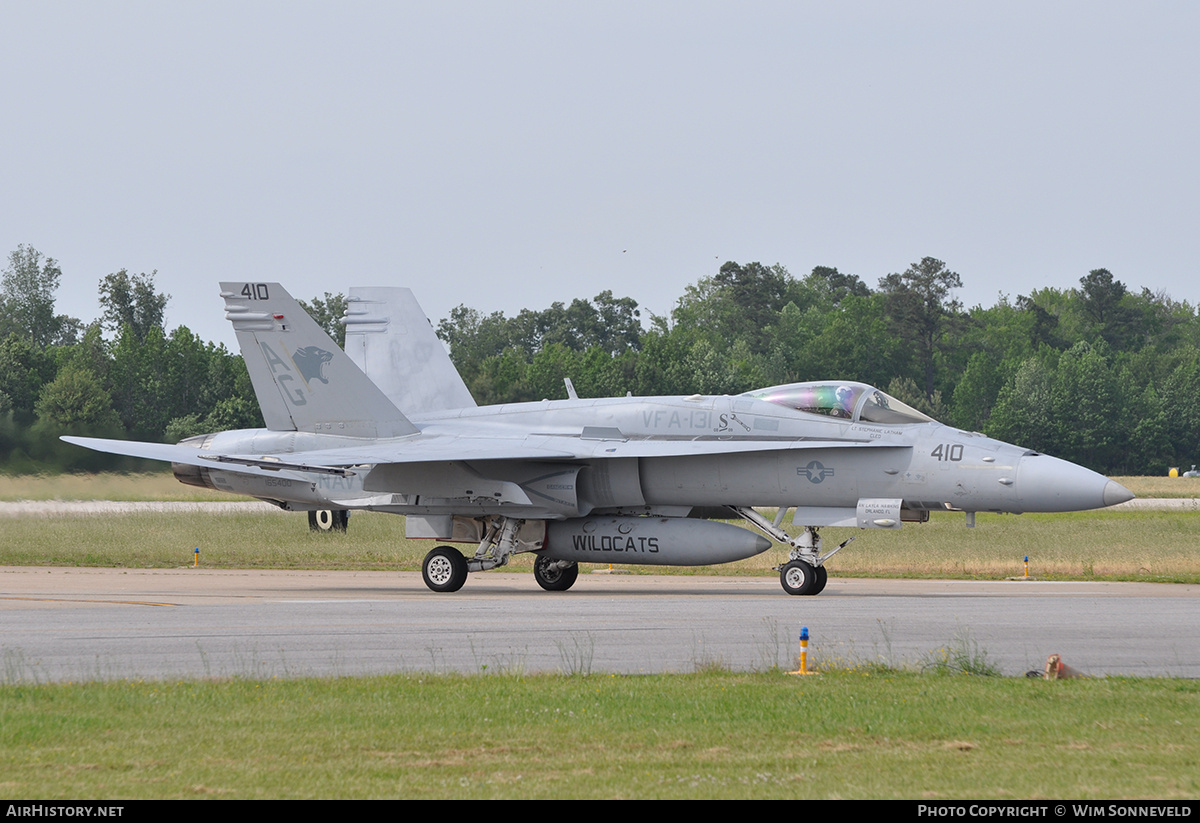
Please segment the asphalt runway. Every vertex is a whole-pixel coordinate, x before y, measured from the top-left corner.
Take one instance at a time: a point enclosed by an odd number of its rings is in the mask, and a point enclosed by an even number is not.
[[[810,660],[921,665],[947,646],[983,655],[1010,676],[1041,668],[1048,654],[1058,652],[1069,666],[1085,674],[1200,677],[1200,586],[1138,583],[1004,582],[832,579],[818,597],[787,597],[774,578],[753,578],[582,574],[571,592],[547,593],[528,574],[490,572],[471,576],[460,593],[430,593],[417,573],[25,568],[0,568],[0,647],[5,682],[198,677],[261,678],[407,672],[514,672],[623,673],[686,672],[714,664],[739,671],[794,667],[802,625],[811,630]]]

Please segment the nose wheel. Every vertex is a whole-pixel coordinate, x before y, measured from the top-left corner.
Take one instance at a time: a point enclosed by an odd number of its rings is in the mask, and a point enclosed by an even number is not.
[[[790,595],[816,595],[824,589],[828,578],[826,569],[822,566],[814,566],[802,560],[792,560],[783,566],[780,571],[780,577],[782,588]]]
[[[448,546],[440,546],[429,552],[423,562],[423,579],[429,589],[436,592],[453,592],[461,589],[468,575],[468,567],[466,559],[458,550]]]

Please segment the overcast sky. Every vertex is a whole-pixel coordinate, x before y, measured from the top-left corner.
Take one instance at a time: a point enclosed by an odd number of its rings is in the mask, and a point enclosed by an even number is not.
[[[876,282],[927,255],[942,259],[964,279],[958,296],[968,307],[1044,287],[1071,288],[1092,268],[1106,267],[1133,290],[1145,286],[1200,303],[1197,137],[1200,133],[1200,2],[1021,2],[519,2],[34,2],[0,0],[0,253],[25,243],[58,260],[64,273],[57,309],[87,321],[98,317],[97,284],[106,273],[156,271],[158,287],[171,295],[167,320],[234,347],[216,286],[221,279],[279,281],[302,300],[359,285],[408,285],[436,323],[458,303],[509,314],[611,289],[665,315],[686,286],[730,261],[780,263],[798,277],[823,264]]]

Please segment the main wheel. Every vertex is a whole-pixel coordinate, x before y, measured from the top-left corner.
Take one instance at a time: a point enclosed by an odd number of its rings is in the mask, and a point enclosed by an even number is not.
[[[815,585],[812,594],[815,595],[823,591],[828,581],[828,574],[826,569],[823,565],[815,568]]]
[[[781,584],[785,592],[791,595],[811,595],[816,593],[817,568],[801,560],[792,560],[783,566],[780,573]]]
[[[578,576],[578,564],[573,562],[565,568],[555,565],[561,562],[540,555],[535,561],[534,568],[535,579],[542,588],[548,591],[566,591],[573,585]]]
[[[452,592],[461,589],[467,579],[468,569],[465,557],[457,550],[448,546],[440,546],[429,552],[423,562],[423,578],[428,588],[436,592]]]
[[[329,532],[335,531],[342,532],[347,531],[349,510],[321,510],[308,512],[308,519],[310,530],[314,531]]]

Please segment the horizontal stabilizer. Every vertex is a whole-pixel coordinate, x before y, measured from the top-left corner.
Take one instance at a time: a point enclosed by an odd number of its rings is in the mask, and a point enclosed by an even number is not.
[[[266,456],[259,458],[220,454],[198,449],[191,446],[70,436],[61,436],[62,441],[100,452],[222,470],[257,476],[278,477],[282,475],[300,479],[291,472],[305,474],[330,474],[340,476],[352,476],[356,473],[343,468],[282,461]]]

